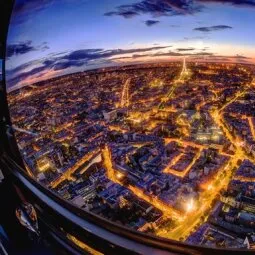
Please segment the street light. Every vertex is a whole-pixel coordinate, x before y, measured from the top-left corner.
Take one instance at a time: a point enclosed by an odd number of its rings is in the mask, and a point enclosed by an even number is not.
[[[117,172],[116,175],[117,179],[119,180],[123,178],[124,176],[125,175],[119,172]]]
[[[186,212],[188,213],[192,212],[195,208],[194,200],[192,198],[187,202],[186,207]]]
[[[207,188],[208,190],[212,190],[213,186],[212,184],[209,184]]]

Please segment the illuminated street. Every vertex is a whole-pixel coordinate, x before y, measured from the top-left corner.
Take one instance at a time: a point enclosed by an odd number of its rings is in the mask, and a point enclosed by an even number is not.
[[[68,105],[62,115],[57,109],[61,107],[57,83],[52,82],[50,89],[40,88],[43,93],[48,92],[43,100],[55,105],[54,109],[48,109],[44,112],[48,122],[47,126],[30,128],[19,127],[17,123],[23,119],[22,115],[15,115],[17,136],[19,142],[26,136],[31,137],[32,145],[35,155],[36,161],[28,160],[26,164],[29,173],[53,190],[79,207],[98,212],[109,220],[117,219],[125,225],[147,233],[153,233],[161,237],[188,242],[205,226],[218,220],[222,225],[221,218],[212,218],[217,207],[221,206],[223,210],[227,210],[220,201],[229,201],[222,194],[227,193],[234,180],[246,184],[255,180],[252,170],[247,177],[247,163],[251,170],[254,161],[255,147],[251,144],[255,143],[254,117],[251,112],[246,112],[246,104],[254,101],[246,96],[251,94],[251,70],[242,66],[215,64],[195,64],[184,57],[180,62],[155,65],[144,65],[142,69],[125,68],[109,68],[108,72],[93,71],[86,75],[87,85],[79,87],[79,82],[73,84],[74,88],[69,87],[74,75],[67,78],[66,90],[69,95]],[[20,101],[19,109],[25,109],[26,103],[25,99],[29,96],[32,105],[40,94],[38,90],[34,98],[31,93],[22,96],[17,95]],[[225,89],[219,74],[224,67],[229,73],[229,88]],[[42,153],[43,141],[48,141],[52,149]],[[95,93],[91,93],[90,82],[98,82]],[[80,105],[86,97],[86,111]],[[125,210],[129,219],[120,217]],[[9,102],[14,102],[16,95],[12,95]],[[23,150],[27,150],[26,143],[22,142]],[[121,214],[117,214],[114,210],[122,210]],[[235,85],[238,79],[240,86]],[[248,210],[254,211],[247,205]]]

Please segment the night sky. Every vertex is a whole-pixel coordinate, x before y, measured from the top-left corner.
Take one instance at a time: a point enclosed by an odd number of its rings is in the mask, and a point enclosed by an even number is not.
[[[255,16],[255,0],[179,0],[175,1],[169,0],[27,0],[17,0],[9,29],[6,65],[7,83],[9,90],[41,80],[68,73],[101,67],[146,62],[179,60],[186,56],[189,60],[200,61],[226,61],[248,63],[255,63],[255,30],[254,26]]]

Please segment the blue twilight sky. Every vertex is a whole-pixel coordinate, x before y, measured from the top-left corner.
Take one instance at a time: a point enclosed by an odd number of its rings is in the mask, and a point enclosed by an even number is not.
[[[186,56],[192,60],[225,61],[251,63],[255,63],[255,45],[254,41],[255,35],[254,23],[255,19],[255,0],[140,0],[18,0],[15,5],[9,29],[6,67],[7,71],[7,83],[9,90],[44,79],[64,74],[93,68],[134,63],[177,60]]]

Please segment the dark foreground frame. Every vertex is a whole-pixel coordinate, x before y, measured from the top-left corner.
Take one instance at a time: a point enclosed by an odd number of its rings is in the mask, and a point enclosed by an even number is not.
[[[3,60],[3,80],[0,89],[0,167],[3,171],[10,186],[10,189],[14,190],[17,196],[18,203],[27,202],[31,203],[37,212],[39,220],[39,227],[44,230],[39,238],[46,238],[53,246],[57,246],[62,250],[64,254],[89,254],[82,247],[83,245],[88,246],[104,254],[124,254],[155,254],[159,255],[174,254],[245,254],[254,254],[251,250],[219,249],[214,249],[207,247],[186,245],[187,244],[141,233],[111,222],[103,218],[89,212],[79,209],[67,201],[63,200],[55,194],[38,183],[32,178],[26,174],[22,159],[19,153],[12,129],[8,106],[5,82],[5,53],[8,25],[14,0],[6,0],[1,2],[1,15],[4,19],[1,30],[1,37],[0,56]],[[75,242],[70,236],[74,237],[81,242]]]

